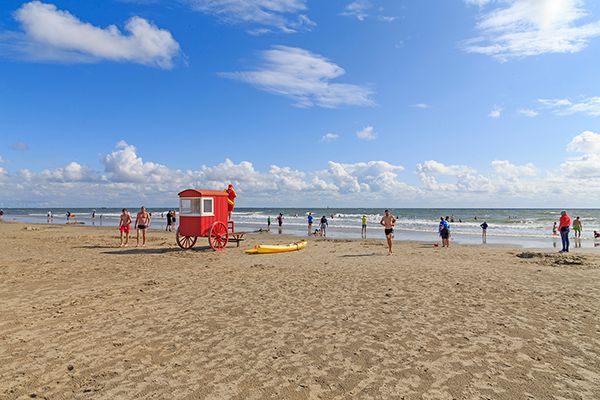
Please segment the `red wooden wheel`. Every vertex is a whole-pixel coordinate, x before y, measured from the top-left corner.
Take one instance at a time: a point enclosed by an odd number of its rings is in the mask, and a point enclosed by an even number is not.
[[[229,236],[227,226],[223,222],[217,221],[212,224],[210,228],[208,238],[210,246],[216,251],[222,251],[228,243]]]
[[[193,236],[184,236],[180,235],[179,228],[178,228],[176,232],[176,241],[180,248],[187,250],[191,249],[197,241],[197,237]]]

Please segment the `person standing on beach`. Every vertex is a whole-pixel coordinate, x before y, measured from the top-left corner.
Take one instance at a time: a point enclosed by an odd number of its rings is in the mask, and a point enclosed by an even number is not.
[[[308,234],[310,235],[312,231],[313,219],[312,213],[309,213],[308,218],[307,216],[308,226]]]
[[[267,218],[267,230],[270,231],[271,219],[269,215]]]
[[[323,215],[320,221],[320,236],[325,237],[326,237],[326,232],[328,225],[328,221],[326,217],[324,216]]]
[[[361,231],[361,238],[366,239],[367,237],[367,216],[365,215],[363,215],[361,219],[362,226]]]
[[[439,230],[439,234],[442,240],[442,247],[449,247],[450,227],[448,220],[443,218],[444,217],[440,217],[440,221],[438,229]]]
[[[146,231],[150,225],[151,221],[151,216],[146,210],[144,206],[142,206],[136,217],[135,223],[136,233],[136,242],[137,242],[136,246],[139,246],[140,230],[142,234],[142,246],[144,246],[146,242]]]
[[[575,237],[577,238],[581,238],[582,226],[582,224],[579,216],[578,215],[572,225]]]
[[[385,210],[384,215],[379,223],[384,226],[384,232],[387,240],[388,250],[388,255],[393,255],[392,249],[394,228],[395,226],[396,220],[394,216],[390,214],[389,210]]]
[[[558,223],[554,222],[552,230],[554,236],[557,236],[558,226],[557,228],[557,224]]]
[[[281,229],[283,221],[284,218],[282,213],[280,213],[277,217],[278,224]]]
[[[232,184],[229,184],[227,189],[224,191],[227,193],[228,199],[227,197],[228,209],[228,220],[232,221],[232,213],[234,209],[235,205],[235,199],[237,196]]]
[[[559,225],[558,229],[561,235],[562,247],[561,253],[569,252],[569,234],[570,230],[571,220],[566,211],[561,211],[561,216],[559,221]]]
[[[166,231],[172,232],[172,212],[170,209],[167,213],[166,218]]]
[[[126,208],[124,208],[120,217],[119,227],[120,235],[120,247],[127,246],[130,234],[130,225],[132,221],[131,215]]]
[[[482,237],[483,243],[486,243],[487,241],[487,230],[488,226],[487,222],[484,221],[480,226],[482,229]]]

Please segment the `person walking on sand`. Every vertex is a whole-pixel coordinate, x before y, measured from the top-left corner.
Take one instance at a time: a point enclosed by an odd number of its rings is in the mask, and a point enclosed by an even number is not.
[[[146,240],[146,231],[150,225],[151,221],[151,216],[146,210],[144,206],[142,206],[136,217],[135,223],[136,233],[136,242],[137,242],[136,246],[139,246],[140,235],[140,231],[142,235],[142,246],[145,246]]]
[[[487,230],[488,226],[487,222],[484,221],[480,226],[482,229],[482,238],[484,245],[487,241]]]
[[[439,231],[439,236],[441,237],[442,241],[442,247],[449,247],[450,227],[448,220],[443,218],[444,217],[440,217],[440,221],[438,229]]]
[[[361,219],[362,226],[361,231],[361,238],[366,239],[367,237],[367,216],[365,215],[363,215]]]
[[[328,236],[326,234],[326,232],[328,225],[328,221],[326,217],[324,216],[323,215],[320,221],[320,236],[324,237]]]
[[[120,217],[119,227],[120,235],[120,247],[127,246],[130,234],[130,227],[132,220],[131,216],[127,209],[124,208]]]
[[[561,236],[562,245],[562,249],[559,253],[569,252],[569,234],[570,230],[571,220],[566,211],[562,210],[558,229]]]
[[[388,250],[388,256],[393,254],[392,248],[393,240],[393,236],[396,219],[393,215],[390,214],[389,210],[385,210],[384,215],[379,223],[384,227],[384,232],[387,240]]]
[[[312,213],[309,213],[308,218],[307,216],[308,228],[308,234],[310,235],[312,231],[313,219]]]
[[[572,225],[575,237],[576,238],[581,238],[582,226],[582,224],[579,216],[578,215],[574,221],[573,220],[573,225]]]

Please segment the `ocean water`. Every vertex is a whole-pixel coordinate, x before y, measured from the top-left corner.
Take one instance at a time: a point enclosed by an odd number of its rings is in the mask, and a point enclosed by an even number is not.
[[[438,240],[437,229],[440,216],[452,216],[451,228],[453,241],[468,244],[482,243],[480,224],[485,221],[489,224],[487,244],[503,244],[527,247],[550,248],[560,247],[560,239],[552,235],[552,225],[560,216],[560,209],[422,209],[389,209],[398,219],[395,235],[396,240],[416,240],[434,243]],[[233,216],[237,229],[248,231],[267,228],[267,216],[272,217],[271,234],[280,234],[307,235],[307,216],[310,211],[316,219],[312,229],[316,229],[321,216],[325,215],[329,223],[328,236],[332,238],[360,238],[362,215],[366,215],[368,220],[368,238],[384,238],[383,230],[379,223],[383,213],[383,209],[361,208],[328,208],[324,209],[276,208],[237,208]],[[51,211],[55,217],[49,223],[58,224],[66,224],[66,208],[41,209],[37,208],[4,208],[4,219],[34,223],[48,223],[47,212]],[[589,248],[600,247],[600,242],[593,239],[593,230],[600,230],[600,209],[573,209],[568,211],[573,220],[578,215],[583,223],[582,240],[571,245]],[[94,209],[88,208],[74,208],[68,210],[75,215],[75,221],[86,225],[101,226],[118,226],[120,208],[97,208],[94,220],[91,216]],[[166,225],[165,216],[168,208],[148,208],[153,217],[152,229],[164,229]],[[283,227],[279,229],[275,218],[280,212],[284,214]],[[130,212],[134,215],[138,208],[129,208]]]

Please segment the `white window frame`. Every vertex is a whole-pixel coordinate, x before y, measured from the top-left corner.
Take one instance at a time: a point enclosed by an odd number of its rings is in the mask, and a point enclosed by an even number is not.
[[[180,200],[180,217],[183,216],[199,217],[200,216],[214,216],[214,198],[210,197],[181,197]],[[182,201],[186,200],[200,200],[200,213],[183,213],[182,202]],[[212,212],[208,213],[204,210],[204,200],[210,200],[212,204]]]
[[[204,216],[214,216],[214,198],[212,197],[202,197],[201,200],[201,215]],[[204,210],[204,201],[206,200],[210,200],[212,208],[211,206],[212,211],[209,213]]]

